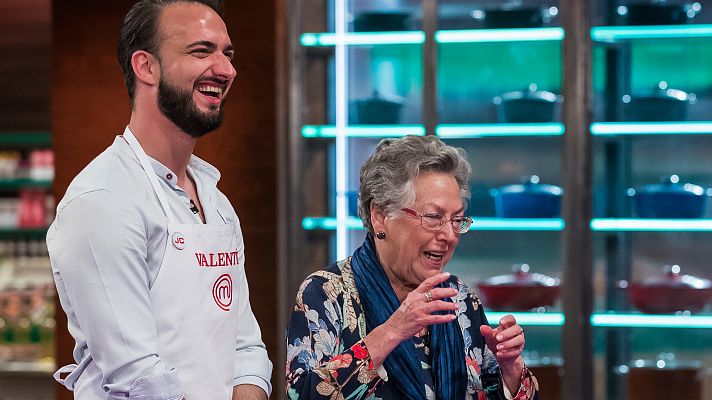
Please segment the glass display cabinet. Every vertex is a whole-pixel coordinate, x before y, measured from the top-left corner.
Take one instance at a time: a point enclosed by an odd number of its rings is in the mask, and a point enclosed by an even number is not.
[[[436,135],[451,145],[466,148],[473,167],[469,213],[475,220],[470,232],[464,235],[447,269],[467,281],[483,299],[490,322],[510,312],[527,331],[525,359],[539,377],[544,398],[638,399],[669,388],[689,399],[712,397],[711,379],[712,355],[709,268],[712,207],[703,207],[712,187],[711,149],[710,95],[712,87],[712,2],[571,1],[535,0],[504,1],[440,0],[325,0],[294,2],[291,23],[289,135],[289,266],[284,307],[288,310],[301,280],[308,274],[350,254],[365,237],[355,206],[359,168],[381,138],[407,135]],[[501,302],[487,292],[495,282],[503,283],[506,301]],[[670,294],[661,307],[645,306]],[[529,285],[521,294],[514,289],[524,281]],[[564,376],[585,385],[566,385]]]

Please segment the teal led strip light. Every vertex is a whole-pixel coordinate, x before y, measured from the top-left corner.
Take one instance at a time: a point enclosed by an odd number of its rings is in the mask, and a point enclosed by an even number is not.
[[[597,218],[591,220],[590,226],[592,230],[597,231],[679,231],[683,232],[690,231],[712,231],[712,220],[708,219],[611,219]]]
[[[438,137],[451,139],[462,138],[493,137],[520,136],[558,136],[563,135],[565,129],[563,124],[559,123],[496,123],[492,124],[441,124],[436,127],[436,133]]]
[[[302,45],[307,47],[318,46],[333,46],[340,42],[346,45],[390,45],[413,44],[421,44],[425,42],[425,34],[421,31],[409,31],[405,32],[367,32],[347,33],[340,36],[334,33],[308,33],[302,34],[300,41]]]
[[[421,136],[425,134],[425,128],[421,125],[354,125],[346,127],[345,133],[347,137],[360,138],[374,138],[397,137],[408,135],[417,135]],[[332,125],[306,125],[302,127],[302,136],[306,138],[334,138],[336,135],[336,127]]]
[[[660,315],[646,314],[614,313],[596,313],[592,314],[590,320],[592,326],[599,327],[620,327],[643,328],[684,328],[707,329],[712,328],[712,316],[706,315]],[[509,314],[513,315],[520,325],[533,326],[562,326],[565,322],[565,316],[559,312],[540,313],[522,312],[499,312],[485,311],[490,324],[497,324],[502,317]]]
[[[436,32],[435,39],[437,43],[467,43],[490,42],[540,41],[561,41],[564,37],[564,28],[556,27],[549,28],[527,28],[505,29],[484,29],[462,30],[443,30]]]
[[[619,40],[634,39],[680,38],[703,37],[712,37],[712,25],[708,24],[697,24],[693,25],[643,26],[605,26],[595,27],[591,29],[591,36],[594,41],[607,42],[614,42]]]
[[[635,327],[658,328],[712,328],[712,316],[704,315],[700,316],[690,315],[662,315],[638,314],[601,313],[591,315],[591,325],[599,327]]]
[[[564,227],[564,221],[558,218],[546,219],[528,219],[490,218],[474,217],[474,222],[469,230],[494,231],[515,231],[519,230],[526,231],[561,231]],[[307,217],[302,220],[302,225],[305,230],[335,230],[337,225],[335,218],[321,217]],[[360,219],[353,217],[349,217],[347,224],[348,229],[353,229],[357,230],[364,229]]]
[[[542,313],[520,312],[501,312],[485,311],[489,324],[494,325],[498,324],[499,320],[506,315],[510,314],[514,316],[518,324],[530,326],[563,326],[565,319],[563,314],[559,312],[553,313]]]
[[[618,122],[598,122],[591,124],[591,134],[598,136],[635,135],[670,135],[674,134],[699,135],[712,134],[712,122],[700,121],[694,122],[638,122],[634,123]]]

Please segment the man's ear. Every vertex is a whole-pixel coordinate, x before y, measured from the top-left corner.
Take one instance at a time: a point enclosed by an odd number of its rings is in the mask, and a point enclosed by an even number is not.
[[[160,68],[160,64],[157,58],[152,54],[144,50],[139,50],[134,52],[131,58],[131,65],[136,78],[137,84],[142,83],[151,86],[156,86],[159,84],[161,75]]]

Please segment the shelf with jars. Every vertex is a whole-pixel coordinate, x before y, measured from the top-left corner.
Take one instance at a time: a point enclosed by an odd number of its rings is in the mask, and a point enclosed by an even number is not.
[[[45,241],[46,231],[54,213],[54,200],[50,191],[54,174],[54,162],[51,147],[51,134],[47,132],[17,131],[13,132],[0,132],[0,377],[7,379],[18,377],[47,376],[54,367],[54,286]]]

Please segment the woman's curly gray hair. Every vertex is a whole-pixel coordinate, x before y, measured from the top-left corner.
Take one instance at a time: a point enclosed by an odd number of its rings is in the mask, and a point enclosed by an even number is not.
[[[360,184],[358,204],[359,213],[366,231],[373,234],[370,209],[372,204],[387,215],[396,217],[403,207],[409,206],[415,202],[415,191],[414,182],[421,172],[433,171],[451,174],[457,181],[464,207],[470,198],[468,182],[471,171],[471,166],[463,149],[449,146],[434,136],[406,136],[398,139],[384,139],[378,145],[374,153],[365,162],[360,171]]]

